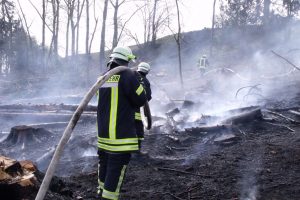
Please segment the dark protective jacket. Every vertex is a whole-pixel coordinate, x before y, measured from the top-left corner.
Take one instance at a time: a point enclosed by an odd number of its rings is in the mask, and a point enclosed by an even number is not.
[[[151,92],[151,86],[149,81],[146,77],[146,75],[141,72],[139,72],[135,71],[135,74],[139,81],[143,86],[145,90],[147,98],[147,101],[150,101],[152,99]],[[144,126],[142,122],[140,110],[140,108],[137,108],[135,114],[135,124],[137,132],[137,135],[140,140],[142,140],[144,137]]]
[[[137,79],[133,71],[128,68],[128,70],[123,71],[113,76],[99,89],[98,94],[97,127],[98,125],[98,149],[110,152],[130,152],[139,150],[138,144],[138,140],[135,125],[135,110],[144,105],[147,99],[143,87]]]

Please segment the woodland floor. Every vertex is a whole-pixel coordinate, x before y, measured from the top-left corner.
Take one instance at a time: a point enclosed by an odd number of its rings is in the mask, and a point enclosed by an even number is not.
[[[299,112],[300,106],[300,92],[295,98],[284,102],[268,102],[261,108],[264,118],[272,118],[272,121],[258,120],[236,125],[234,129],[223,131],[202,132],[192,131],[172,131],[167,134],[161,133],[157,127],[146,134],[141,153],[133,155],[126,176],[121,193],[121,200],[158,200],[162,199],[167,200],[193,199],[218,200],[300,200],[300,123],[300,117],[289,112],[290,108]],[[64,167],[76,172],[76,167],[88,163],[93,170],[87,173],[75,173],[77,176],[65,177],[55,177],[45,199],[50,200],[56,199],[60,200],[78,199],[91,200],[96,199],[97,175],[97,158],[93,157],[88,160],[80,159],[67,163]],[[216,142],[216,138],[234,133],[234,140],[223,142]],[[281,117],[270,114],[267,109],[291,118],[298,122],[292,122]],[[38,185],[31,194],[27,194],[19,199],[35,199]],[[43,174],[36,172],[40,184]],[[6,199],[14,199],[13,196]]]

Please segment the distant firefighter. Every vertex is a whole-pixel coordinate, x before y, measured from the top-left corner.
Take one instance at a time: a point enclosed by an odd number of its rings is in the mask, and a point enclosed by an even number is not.
[[[150,70],[150,66],[149,64],[145,62],[141,62],[138,66],[136,73],[137,78],[139,81],[143,86],[145,90],[146,96],[148,101],[150,101],[152,97],[151,96],[151,86],[149,81],[146,77]],[[141,149],[141,143],[143,139],[144,141],[144,127],[141,116],[140,110],[141,109],[137,108],[135,114],[135,122],[137,134],[139,141],[139,146]]]
[[[206,72],[206,69],[209,65],[209,63],[206,55],[203,55],[198,61],[197,66],[199,69],[202,75]]]

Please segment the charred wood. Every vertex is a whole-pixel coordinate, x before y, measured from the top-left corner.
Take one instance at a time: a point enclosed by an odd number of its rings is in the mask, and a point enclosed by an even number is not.
[[[68,122],[53,122],[51,123],[47,123],[33,124],[29,124],[26,126],[29,126],[33,128],[62,128],[67,126]]]
[[[235,116],[229,118],[223,121],[221,124],[232,124],[234,125],[241,124],[253,121],[254,120],[262,120],[262,116],[261,109],[258,108],[251,111],[242,113]]]
[[[7,110],[25,110],[44,111],[75,111],[78,106],[78,105],[57,104],[48,104],[32,105],[14,104],[10,105],[0,105],[0,109]],[[85,111],[96,112],[97,110],[97,106],[88,105],[85,109]]]
[[[27,197],[32,193],[36,191],[37,179],[34,174],[37,169],[31,161],[21,161],[19,162],[15,160],[2,156],[0,156],[0,193],[1,199],[23,199]]]
[[[289,112],[297,116],[298,117],[300,117],[300,112],[292,110],[289,110]]]
[[[181,200],[185,200],[181,198],[180,198],[173,194],[169,192],[165,193],[164,194],[172,196],[174,199]]]
[[[223,115],[234,115],[247,112],[252,111],[256,109],[258,109],[261,107],[257,106],[247,106],[249,107],[245,107],[234,109],[233,109],[223,112]]]
[[[200,133],[204,133],[204,134],[209,132],[213,132],[222,131],[231,130],[232,128],[232,126],[230,125],[217,125],[213,126],[205,126],[189,128],[185,129],[186,132],[198,134]]]
[[[66,121],[71,119],[72,115],[71,113],[60,113],[42,112],[44,113],[36,112],[25,113],[21,112],[0,112],[0,117],[3,119],[16,119],[24,121],[32,121],[30,120],[46,122],[51,121]],[[82,115],[83,118],[89,118],[94,119],[96,116],[96,114],[92,114],[84,113]]]
[[[279,124],[275,124],[270,122],[265,122],[271,125],[277,126],[285,128],[291,132],[295,132],[295,130],[287,126]]]
[[[154,168],[158,170],[170,171],[179,173],[191,175],[198,176],[206,178],[211,178],[211,176],[209,175],[205,175],[193,173],[179,170],[173,169],[172,168],[158,167],[159,168]]]
[[[223,135],[222,135],[214,139],[214,143],[219,144],[225,145],[227,144],[231,144],[238,141],[240,138],[233,134],[225,134]]]
[[[267,112],[280,117],[290,122],[295,124],[299,124],[300,122],[297,121],[289,117],[283,115],[279,113],[268,110],[265,111]]]
[[[286,111],[293,110],[300,110],[300,107],[289,107],[287,108],[282,108],[278,109],[277,107],[277,109],[271,108],[267,108],[268,110],[278,112]]]

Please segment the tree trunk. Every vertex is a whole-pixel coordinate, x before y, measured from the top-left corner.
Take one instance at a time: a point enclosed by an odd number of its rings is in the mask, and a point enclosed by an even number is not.
[[[75,36],[76,32],[75,32],[76,30],[74,29],[76,29],[73,17],[71,19],[71,55],[74,56],[75,54]]]
[[[51,1],[52,5],[52,10],[53,16],[52,25],[53,33],[52,37],[53,41],[53,52],[55,57],[59,56],[58,55],[58,33],[59,27],[58,29],[59,23],[59,0],[53,0]]]
[[[75,28],[74,16],[75,0],[72,0],[70,4],[70,17],[71,33],[71,55],[74,56],[75,54],[75,30],[76,26]]]
[[[89,16],[90,18],[89,9],[89,0],[86,0],[86,32],[85,47],[85,53],[88,54],[89,52],[89,24],[90,26],[89,21]]]
[[[55,54],[57,58],[58,56],[58,43],[59,29],[60,9],[60,1],[58,0],[56,0],[56,29],[55,33],[56,31],[55,38]]]
[[[182,69],[181,52],[181,30],[180,17],[180,13],[178,4],[178,0],[175,0],[176,3],[177,13],[178,30],[176,42],[177,44],[178,53],[179,69],[180,81],[181,85],[181,89],[183,89],[183,84]]]
[[[89,13],[89,0],[86,0],[86,36],[85,45],[86,61],[86,85],[88,85],[89,81],[89,69],[90,71],[89,66],[90,60],[89,43],[89,16],[90,18]]]
[[[79,40],[79,32],[80,16],[80,0],[77,0],[77,16],[76,31],[76,52],[75,50],[76,54],[77,56],[78,54],[78,48],[79,44],[78,46]]]
[[[264,0],[263,16],[263,24],[266,25],[268,24],[270,12],[270,1],[272,0]]]
[[[117,46],[118,40],[118,14],[119,4],[119,0],[116,0],[115,5],[113,5],[114,9],[114,14],[113,19],[114,29],[113,40],[112,49]]]
[[[156,37],[156,24],[155,19],[156,21],[156,16],[157,4],[158,0],[154,0],[153,14],[152,19],[152,40],[151,42],[153,46],[155,45]]]
[[[46,18],[46,3],[45,1],[47,0],[42,0],[42,68],[45,72],[46,65],[45,67],[46,64],[45,59],[46,52],[45,43],[45,36],[46,20],[45,22]]]
[[[107,14],[108,0],[104,0],[103,17],[102,26],[101,35],[100,52],[100,70],[101,72],[104,67],[105,65],[105,38],[106,22]]]
[[[78,0],[77,7],[77,19],[75,27],[76,29],[76,55],[78,55],[79,47],[79,43],[80,23],[81,16],[84,6],[86,0],[83,0],[81,5],[80,0]]]
[[[212,22],[211,33],[211,37],[210,52],[210,56],[212,56],[212,52],[214,43],[214,34],[215,28],[214,30],[215,24],[215,10],[216,0],[214,0],[213,5],[213,9]]]
[[[70,22],[69,13],[68,15],[67,23],[66,36],[66,42],[65,57],[67,58],[69,54],[69,32]]]

